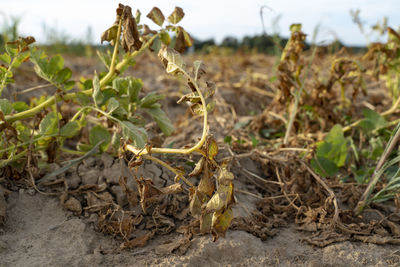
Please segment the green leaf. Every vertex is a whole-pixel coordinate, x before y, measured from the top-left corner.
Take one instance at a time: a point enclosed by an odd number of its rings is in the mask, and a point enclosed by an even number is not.
[[[25,124],[20,121],[16,121],[14,126],[18,133],[18,139],[24,142],[30,142],[31,140],[31,130]]]
[[[224,143],[228,144],[230,147],[232,144],[232,136],[225,136],[224,141]]]
[[[54,112],[49,112],[41,122],[39,125],[39,132],[43,135],[49,135],[56,134],[58,131],[58,122],[61,118],[61,116],[59,113],[58,115]]]
[[[12,67],[14,68],[18,68],[21,64],[27,60],[28,60],[28,59],[30,55],[30,51],[26,51],[24,52],[20,52],[14,59],[12,63]]]
[[[344,166],[347,156],[347,152],[348,148],[347,139],[344,137],[342,127],[339,125],[335,125],[330,131],[323,142],[317,144],[317,148],[316,157],[323,157],[330,160],[335,163],[339,167]]]
[[[171,122],[165,113],[161,108],[157,107],[153,108],[147,108],[144,110],[152,116],[152,117],[156,122],[164,134],[167,136],[171,135],[172,131],[173,133],[174,128]]]
[[[165,20],[165,18],[163,14],[159,8],[155,7],[153,7],[153,8],[147,16],[150,19],[156,24],[160,26],[160,28],[163,24]]]
[[[62,84],[71,78],[72,74],[72,71],[68,68],[64,68],[59,71],[58,71],[54,77],[53,81],[58,84]]]
[[[139,93],[143,86],[143,83],[141,79],[135,78],[130,78],[128,86],[128,95],[131,102],[137,102]]]
[[[94,146],[96,144],[102,141],[104,142],[100,145],[100,150],[101,152],[105,152],[108,148],[110,144],[111,140],[111,136],[107,129],[102,126],[98,125],[97,125],[93,127],[92,128],[89,133],[89,140],[90,144]]]
[[[62,56],[58,55],[57,55],[53,57],[49,60],[47,71],[51,78],[53,78],[56,73],[63,69],[64,65],[64,60]]]
[[[109,114],[113,113],[119,106],[119,102],[113,97],[109,99],[107,106],[107,110]]]
[[[68,81],[64,83],[64,91],[68,91],[72,89],[73,89],[73,88],[75,85],[75,81],[70,80],[72,81]]]
[[[75,136],[79,133],[80,129],[80,126],[78,122],[74,121],[70,122],[69,122],[63,126],[60,130],[60,136],[67,137],[67,138],[71,138]]]
[[[148,108],[152,106],[154,104],[160,100],[166,98],[162,95],[158,94],[154,92],[151,92],[140,100],[140,106],[144,108]]]
[[[97,74],[95,72],[95,75],[93,79],[93,96],[94,102],[96,107],[99,107],[100,103],[103,101],[104,97],[101,91],[100,86],[99,78]]]
[[[117,91],[119,95],[125,94],[127,93],[127,89],[129,85],[129,79],[131,78],[119,77],[115,79],[114,79],[112,83],[112,88]]]
[[[121,123],[122,131],[124,138],[129,139],[133,142],[134,146],[138,147],[139,148],[143,148],[145,145],[147,141],[147,134],[144,128],[138,127],[128,121],[122,121]]]
[[[18,112],[21,112],[29,109],[29,107],[26,103],[21,101],[17,101],[12,104],[13,109]]]
[[[4,99],[0,99],[0,110],[4,115],[8,115],[9,114],[12,112],[13,108],[12,104],[8,101],[10,100]]]
[[[81,106],[85,106],[89,104],[90,100],[90,97],[87,95],[81,92],[77,92],[76,94],[77,98],[78,101]]]
[[[2,61],[7,64],[10,64],[11,62],[11,57],[6,53],[2,54],[0,56],[0,61]]]
[[[12,57],[16,57],[16,56],[18,53],[18,46],[16,42],[12,42],[10,43],[6,43],[5,48],[6,48],[6,52]]]
[[[324,177],[331,176],[333,176],[337,174],[339,170],[336,164],[330,160],[326,158],[322,157],[315,157],[315,158],[311,160],[311,167],[320,175]]]
[[[364,131],[368,133],[374,130],[382,128],[386,126],[387,125],[387,121],[378,113],[370,109],[363,109],[363,114],[365,118],[361,121],[359,125]]]
[[[183,11],[183,9],[179,7],[175,7],[174,11],[171,14],[168,18],[168,20],[170,23],[175,25],[181,21],[185,14]]]

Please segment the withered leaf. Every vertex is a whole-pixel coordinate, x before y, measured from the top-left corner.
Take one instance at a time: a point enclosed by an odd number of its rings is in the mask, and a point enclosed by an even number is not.
[[[209,233],[211,232],[212,224],[213,213],[204,213],[206,214],[202,214],[200,218],[200,231],[202,234]]]
[[[186,68],[185,67],[185,66],[182,56],[176,51],[175,50],[165,46],[163,46],[160,50],[158,54],[158,55],[166,69],[167,73],[173,74],[177,74]]]
[[[215,193],[212,197],[207,203],[206,205],[205,212],[209,213],[210,212],[220,211],[224,209],[234,203],[233,190],[233,185],[231,184],[227,185],[223,185],[221,184]]]
[[[208,162],[205,162],[203,170],[203,174],[199,183],[198,187],[198,191],[207,195],[211,197],[215,189],[215,184],[212,178],[213,178],[213,172],[210,171],[208,167]]]
[[[183,192],[183,187],[181,183],[176,183],[171,185],[160,189],[163,194],[174,194],[178,193]]]
[[[212,225],[213,229],[212,233],[214,237],[214,241],[216,241],[220,236],[224,237],[226,232],[228,229],[230,225],[233,218],[233,213],[231,208],[227,208],[222,214],[218,212],[214,212],[212,219]]]
[[[184,95],[176,102],[179,104],[183,102],[187,102],[186,101],[193,103],[199,103],[201,100],[201,98],[197,95],[193,93],[191,93],[189,94]]]
[[[180,22],[184,16],[186,14],[183,11],[183,9],[179,7],[175,7],[174,11],[171,14],[168,18],[168,21],[173,24],[176,24]]]
[[[227,185],[231,184],[234,178],[234,177],[233,173],[227,170],[227,165],[223,164],[219,170],[218,177],[218,183],[223,185]]]
[[[123,24],[122,45],[123,47],[126,52],[131,52],[135,49],[138,50],[141,48],[142,44],[137,27],[136,21],[133,17],[131,8],[129,6],[125,6],[123,12]]]
[[[111,42],[113,45],[116,38],[118,30],[118,25],[116,24],[112,25],[112,26],[102,33],[101,38],[101,44],[105,41]]]
[[[147,213],[146,212],[147,207],[152,203],[158,202],[160,201],[163,194],[161,190],[154,186],[153,182],[149,179],[145,179],[141,178],[142,179],[137,179],[139,190],[140,200],[143,212]]]
[[[159,8],[155,7],[153,7],[153,9],[147,15],[147,17],[151,19],[153,22],[161,27],[163,24],[165,20],[165,18],[163,14]]]
[[[133,239],[129,241],[123,243],[120,247],[123,249],[128,248],[143,247],[147,244],[148,240],[152,238],[153,237],[155,233],[154,231],[151,231],[147,233]]]
[[[179,52],[182,53],[187,49],[185,48],[192,46],[193,44],[193,40],[190,36],[182,27],[178,26],[177,28],[177,32],[175,45],[174,49]]]
[[[196,164],[194,169],[189,175],[190,177],[200,175],[203,170],[203,168],[205,164],[205,159],[203,156]]]
[[[153,30],[150,29],[148,25],[144,24],[143,33],[143,35],[154,34],[158,33],[157,32]]]
[[[215,83],[211,82],[206,82],[207,87],[206,88],[204,93],[202,94],[204,94],[204,98],[206,99],[214,95],[216,88],[216,87]]]
[[[189,189],[189,202],[190,200],[189,208],[192,215],[193,216],[200,215],[202,210],[202,206],[209,198],[203,193],[198,191],[196,188],[192,187],[190,188]]]
[[[208,159],[213,160],[216,155],[218,154],[218,145],[214,138],[208,138],[207,141],[207,153]]]
[[[203,107],[201,103],[195,103],[190,106],[190,109],[193,115],[202,116],[204,115],[204,112]]]
[[[196,80],[200,79],[202,75],[206,73],[203,67],[204,64],[203,64],[201,60],[197,60],[193,62],[193,72],[195,80]]]

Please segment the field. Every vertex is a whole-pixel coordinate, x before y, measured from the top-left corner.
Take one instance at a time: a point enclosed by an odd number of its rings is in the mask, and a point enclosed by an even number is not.
[[[0,127],[1,131],[0,170],[0,265],[11,266],[115,265],[120,266],[168,265],[211,266],[396,266],[400,265],[399,167],[400,41],[399,33],[387,26],[384,30],[389,34],[387,43],[372,43],[363,51],[355,53],[348,48],[314,45],[298,24],[292,25],[290,39],[282,46],[276,44],[277,55],[258,53],[255,49],[212,46],[193,53],[183,52],[194,43],[188,33],[178,24],[185,14],[179,7],[167,18],[156,8],[146,15],[162,28],[156,32],[140,23],[140,15],[133,16],[130,7],[119,5],[115,23],[100,37],[107,46],[85,48],[87,55],[44,53],[58,47],[35,47],[34,39],[29,37],[6,43],[0,58]]]

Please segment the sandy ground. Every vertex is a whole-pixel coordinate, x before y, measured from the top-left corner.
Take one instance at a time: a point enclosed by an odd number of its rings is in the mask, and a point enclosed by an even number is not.
[[[84,218],[79,218],[64,210],[60,205],[58,199],[23,190],[18,193],[11,193],[7,199],[7,219],[4,226],[0,230],[0,266],[400,266],[400,248],[392,245],[379,246],[371,244],[345,242],[328,246],[324,248],[314,248],[302,242],[303,234],[292,227],[281,230],[278,235],[264,242],[248,233],[241,231],[229,231],[225,239],[220,239],[214,243],[210,236],[195,237],[188,251],[183,255],[158,255],[157,250],[158,246],[169,239],[173,239],[178,234],[173,234],[152,240],[146,247],[132,250],[119,250],[119,242],[110,236],[106,236],[93,230],[93,226]]]

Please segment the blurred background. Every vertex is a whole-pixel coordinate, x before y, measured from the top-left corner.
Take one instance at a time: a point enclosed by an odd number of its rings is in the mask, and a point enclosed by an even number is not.
[[[158,6],[167,17],[176,6],[182,7],[186,15],[181,24],[192,36],[198,44],[217,44],[235,48],[243,45],[265,47],[268,43],[268,38],[273,36],[285,39],[290,35],[289,26],[293,23],[303,23],[303,31],[308,35],[307,41],[311,41],[314,30],[318,27],[318,34],[316,40],[320,45],[327,45],[336,42],[344,45],[357,47],[364,46],[371,42],[387,40],[384,34],[380,34],[379,29],[387,25],[397,29],[400,24],[398,13],[400,9],[400,2],[396,0],[383,0],[379,1],[365,0],[309,0],[305,1],[289,0],[251,0],[247,1],[229,0],[214,0],[192,1],[187,0],[173,1],[150,1],[146,0],[128,1],[115,1],[107,0],[89,1],[79,0],[61,1],[39,0],[35,1],[23,0],[0,0],[0,27],[4,39],[12,39],[14,35],[33,35],[40,44],[83,44],[100,45],[100,34],[113,23],[115,18],[115,8],[119,2],[131,6],[134,13],[137,8],[142,12],[142,22],[157,30],[157,25],[153,24],[146,16],[153,6]]]

